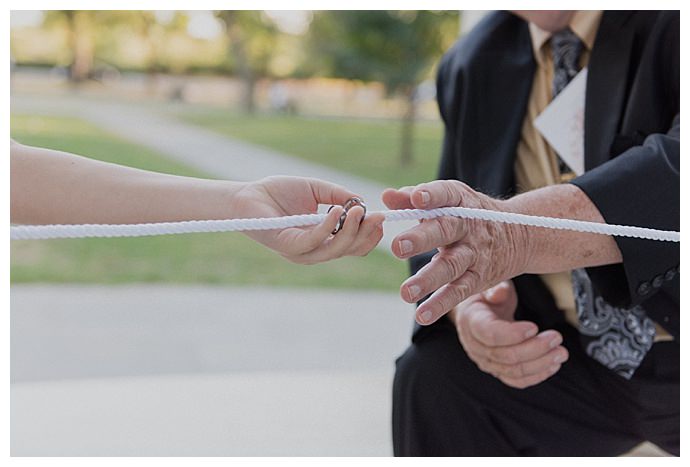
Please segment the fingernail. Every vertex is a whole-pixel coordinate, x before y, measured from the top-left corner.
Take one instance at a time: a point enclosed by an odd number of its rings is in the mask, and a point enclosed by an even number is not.
[[[558,371],[560,367],[560,365],[554,365],[548,368],[550,373],[554,373]]]
[[[421,288],[417,285],[409,285],[411,286],[407,286],[408,294],[411,300],[416,300],[421,291]]]
[[[430,202],[430,195],[429,193],[425,191],[421,191],[420,193],[421,195],[422,205],[425,206]]]
[[[540,335],[540,339],[549,340],[549,348],[554,348],[559,345],[560,345],[561,341],[561,336],[554,331],[550,330],[544,332]]]
[[[399,246],[401,253],[401,254],[405,255],[411,252],[413,248],[413,243],[409,240],[403,240],[399,241]]]
[[[525,333],[525,338],[531,338],[535,336],[537,334],[538,330],[537,328],[532,328]]]
[[[421,321],[425,323],[429,323],[431,321],[432,317],[432,312],[430,311],[424,311],[420,316]]]
[[[563,354],[558,354],[553,360],[554,363],[559,364],[566,361],[567,360],[567,356]]]

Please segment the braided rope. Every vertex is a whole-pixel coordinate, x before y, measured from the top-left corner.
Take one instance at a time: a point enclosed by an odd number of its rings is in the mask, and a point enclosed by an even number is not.
[[[95,224],[14,226],[10,226],[10,240],[17,240],[71,238],[98,237],[130,237],[172,234],[282,229],[286,228],[320,224],[325,218],[326,214],[307,214],[281,217],[190,221],[135,224]],[[416,209],[381,211],[387,221],[417,220],[448,216],[547,228],[662,241],[680,242],[680,232],[659,230],[641,227],[617,225],[528,215],[462,207],[446,207],[428,210]]]

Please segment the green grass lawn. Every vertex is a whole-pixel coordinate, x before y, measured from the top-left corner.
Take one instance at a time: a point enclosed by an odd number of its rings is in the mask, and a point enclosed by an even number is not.
[[[64,282],[109,283],[144,282],[245,284],[283,286],[384,289],[395,290],[405,277],[406,265],[381,251],[374,251],[364,258],[345,258],[329,263],[311,266],[295,265],[237,233],[220,234],[196,234],[138,238],[17,241],[11,243],[11,279],[12,283],[27,282]],[[79,119],[14,115],[11,120],[11,136],[22,143],[69,151],[102,160],[155,171],[192,176],[205,176],[200,173],[154,152],[122,140]]]
[[[442,138],[442,125],[438,122],[418,122],[415,129],[414,162],[405,168],[400,163],[400,122],[391,120],[323,119],[281,115],[261,115],[251,116],[239,115],[228,110],[198,106],[185,106],[173,110],[176,116],[185,121],[250,142],[272,148],[282,152],[379,182],[387,186],[413,185],[434,179],[439,161]]]

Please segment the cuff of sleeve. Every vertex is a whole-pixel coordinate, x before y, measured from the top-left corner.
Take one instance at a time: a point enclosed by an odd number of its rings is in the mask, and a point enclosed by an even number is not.
[[[594,169],[570,182],[582,189],[599,210],[608,224],[632,225],[665,230],[679,230],[679,206],[680,192],[678,171],[665,155],[674,151],[679,152],[679,147],[673,147],[674,142],[661,135],[655,135],[648,138],[644,145],[632,148],[616,158]],[[627,307],[637,305],[654,295],[666,281],[672,280],[678,272],[679,262],[679,244],[623,237],[614,237],[624,259],[622,264],[588,268],[588,272],[595,286],[605,299],[614,305]]]

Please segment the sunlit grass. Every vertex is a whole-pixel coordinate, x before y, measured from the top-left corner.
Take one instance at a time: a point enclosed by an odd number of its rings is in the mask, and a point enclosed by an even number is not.
[[[400,162],[401,126],[398,120],[385,120],[326,119],[284,115],[263,115],[247,116],[216,108],[197,106],[188,106],[175,109],[175,114],[183,120],[218,132],[340,170],[377,181],[386,186],[414,185],[435,178],[442,144],[442,125],[438,122],[417,122],[414,134],[414,162],[404,167]]]

